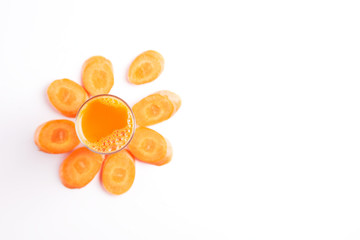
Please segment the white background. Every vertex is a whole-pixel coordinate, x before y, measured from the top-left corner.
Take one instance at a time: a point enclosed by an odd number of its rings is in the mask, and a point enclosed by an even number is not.
[[[360,1],[305,0],[301,1],[185,1],[28,1],[0,0],[0,132],[0,239],[53,239],[277,239],[360,239]],[[171,141],[175,152],[172,162],[162,168],[136,162],[137,175],[133,187],[125,195],[113,196],[104,191],[97,176],[88,186],[79,190],[71,190],[64,187],[59,180],[58,169],[66,154],[51,155],[38,151],[33,141],[33,134],[37,126],[48,120],[64,118],[50,106],[46,96],[46,88],[54,79],[69,78],[80,83],[80,70],[84,60],[94,55],[102,55],[111,60],[114,67],[115,83],[111,93],[125,99],[131,105],[147,95],[159,90],[172,90],[182,97],[182,106],[177,114],[169,120],[152,127]],[[129,64],[139,53],[150,49],[158,51],[165,57],[165,70],[155,82],[139,86],[130,85],[125,78]]]

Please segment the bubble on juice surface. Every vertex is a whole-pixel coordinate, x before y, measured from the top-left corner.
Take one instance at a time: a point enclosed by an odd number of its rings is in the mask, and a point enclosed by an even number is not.
[[[107,153],[116,151],[120,149],[126,145],[130,140],[131,136],[131,133],[133,129],[133,125],[128,125],[125,129],[116,130],[111,134],[93,143],[87,143],[88,146],[92,149],[98,152]]]
[[[101,97],[97,100],[106,105],[117,106],[122,106],[128,108],[128,106],[121,100],[115,97],[114,97],[105,96]]]

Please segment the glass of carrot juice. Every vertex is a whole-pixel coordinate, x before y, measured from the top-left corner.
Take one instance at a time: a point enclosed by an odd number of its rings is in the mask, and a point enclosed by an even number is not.
[[[101,95],[97,95],[87,100],[80,108],[76,116],[75,125],[77,134],[81,142],[89,149],[94,152],[101,154],[109,154],[117,152],[125,148],[131,140],[135,131],[135,120],[133,112],[127,103],[120,98],[109,94],[103,94]]]

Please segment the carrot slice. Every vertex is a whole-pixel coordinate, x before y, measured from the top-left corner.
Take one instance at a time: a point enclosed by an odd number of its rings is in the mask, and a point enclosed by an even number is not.
[[[134,160],[127,150],[121,150],[120,152],[110,155],[105,159],[102,170],[101,177],[104,188],[109,192],[113,194],[119,195],[128,191],[131,187],[134,181],[135,177],[135,167]]]
[[[101,56],[93,56],[85,61],[82,68],[82,82],[84,87],[88,93],[92,96],[100,94],[105,94],[109,93],[114,83],[113,69],[112,64],[109,60]]]
[[[135,132],[134,136],[132,140],[128,146],[129,151],[134,155],[136,159],[140,160],[140,161],[159,166],[167,163],[171,161],[173,150],[172,152],[172,147],[169,141],[165,139],[162,135],[155,131],[151,129],[144,127],[138,127]]]
[[[103,160],[103,156],[99,154],[93,152],[89,150],[85,147],[81,147],[73,151],[62,163],[59,170],[60,178],[64,186],[68,188],[81,188],[87,185],[95,176],[99,171],[101,167]]]
[[[177,112],[181,105],[181,101],[180,97],[176,94],[167,90],[163,90],[150,95],[144,98],[134,105],[132,109],[135,116],[136,121],[139,126],[148,126],[156,124],[164,121],[168,119]]]
[[[83,103],[87,100],[88,96],[85,90],[78,84],[68,79],[59,79],[61,80],[56,80],[51,83],[47,90],[47,93],[49,100],[54,107],[65,116],[70,117],[75,117],[79,108],[80,108]]]
[[[35,143],[41,151],[49,153],[63,153],[68,152],[74,148],[80,143],[75,130],[75,125],[73,121],[62,119],[64,120],[52,120],[44,123],[37,128],[35,134],[34,139]]]
[[[164,68],[164,60],[163,56],[159,53],[150,49],[149,51],[144,52],[137,56],[130,66],[128,74],[128,78],[129,82],[137,85],[147,83],[155,80],[162,72]]]

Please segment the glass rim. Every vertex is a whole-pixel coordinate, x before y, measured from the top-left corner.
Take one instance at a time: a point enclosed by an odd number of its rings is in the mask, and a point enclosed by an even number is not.
[[[95,153],[104,155],[109,154],[113,154],[119,152],[127,147],[127,146],[131,141],[133,137],[135,132],[136,122],[134,114],[131,108],[128,103],[121,98],[117,96],[110,94],[101,94],[90,97],[86,100],[80,107],[77,112],[75,119],[75,129],[77,136],[79,140],[86,148]],[[120,149],[110,152],[99,152],[93,149],[92,149],[83,142],[82,138],[79,133],[80,130],[78,128],[80,123],[78,123],[79,121],[79,115],[82,109],[87,103],[95,98],[99,98],[100,97],[110,97],[115,98],[121,101],[129,110],[133,119],[133,124],[132,131],[131,135],[129,139]]]

